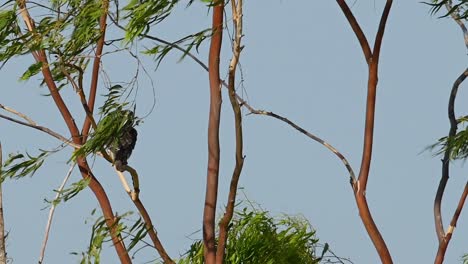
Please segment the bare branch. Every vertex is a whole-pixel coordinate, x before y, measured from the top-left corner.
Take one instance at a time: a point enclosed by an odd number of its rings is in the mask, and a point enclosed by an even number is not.
[[[52,202],[51,208],[50,208],[47,222],[45,230],[45,233],[41,249],[38,264],[42,264],[45,254],[47,244],[54,214],[56,208],[56,204]],[[54,200],[58,200],[61,195],[61,193],[70,177],[73,170],[76,164],[77,163],[73,163],[70,167],[68,171],[59,188],[57,189],[57,193]]]
[[[10,117],[0,114],[0,118],[2,118],[13,122],[19,124],[36,129],[43,132],[48,134],[58,139],[64,143],[71,146],[75,148],[78,148],[82,146],[78,144],[76,144],[72,141],[53,131],[45,127],[24,122]]]
[[[365,57],[366,63],[367,61],[368,65],[372,57],[372,52],[369,45],[365,35],[356,19],[346,3],[345,0],[336,0],[342,11],[347,19],[357,38],[360,44]]]
[[[387,20],[392,4],[392,0],[387,0],[380,21],[374,44],[374,51],[370,50],[367,40],[358,23],[344,0],[337,0],[338,3],[361,44],[362,50],[368,64],[368,78],[366,108],[364,136],[363,152],[358,180],[353,184],[353,188],[357,205],[359,210],[359,214],[368,234],[370,237],[378,253],[382,263],[387,264],[393,263],[392,259],[386,244],[373,219],[365,196],[372,156],[373,136],[374,131],[375,113],[376,92],[378,80],[378,65],[381,45]]]
[[[157,232],[147,211],[144,205],[139,197],[139,191],[140,193],[138,175],[137,171],[128,165],[124,165],[124,171],[128,171],[132,177],[134,190],[132,191],[127,182],[123,173],[114,167],[125,190],[138,210],[145,223],[145,227],[153,243],[154,248],[156,249],[163,260],[165,264],[176,264],[170,257],[158,237]]]
[[[219,129],[222,99],[221,98],[221,86],[219,70],[220,56],[222,41],[224,1],[218,1],[213,8],[212,33],[209,55],[209,71],[210,93],[210,105],[208,131],[208,163],[205,201],[203,219],[203,232],[204,254],[206,264],[216,264],[216,259],[215,223],[218,185],[220,151],[219,142]]]
[[[5,110],[22,118],[26,120],[29,124],[33,125],[37,125],[34,121],[24,114],[17,111],[4,105],[0,104],[0,108],[1,108]]]
[[[243,28],[242,19],[243,17],[242,0],[231,0],[232,8],[232,13],[234,28],[233,55],[229,67],[228,87],[229,93],[229,97],[234,114],[235,120],[236,149],[235,158],[236,161],[235,166],[231,180],[226,209],[226,211],[219,224],[219,235],[216,256],[216,262],[220,264],[224,263],[225,250],[226,246],[229,228],[229,224],[233,217],[237,191],[238,183],[244,163],[243,146],[242,115],[239,102],[237,101],[235,87],[235,78],[236,70],[242,48],[241,43]]]
[[[440,244],[443,240],[445,235],[441,210],[441,205],[443,197],[444,192],[449,178],[449,174],[450,158],[451,147],[447,145],[442,162],[442,173],[441,177],[434,202],[434,218],[436,229],[437,236]],[[448,116],[450,123],[450,127],[448,135],[449,138],[455,136],[458,127],[458,123],[456,119],[454,108],[455,101],[459,87],[468,75],[468,69],[465,69],[463,73],[457,78],[452,87],[448,105]]]
[[[101,35],[97,43],[92,72],[90,91],[89,95],[88,108],[91,113],[93,113],[98,84],[99,72],[104,43],[105,41],[105,36],[107,24],[106,22],[107,20],[109,5],[109,0],[103,0],[102,3],[102,14],[100,18],[100,31]],[[84,121],[83,127],[81,131],[83,143],[86,142],[92,120],[88,117]]]
[[[259,110],[252,108],[249,104],[244,104],[249,110],[251,114],[262,115],[268,116],[284,122],[311,139],[319,143],[331,151],[341,160],[348,172],[350,177],[350,183],[353,184],[356,180],[355,174],[350,164],[343,154],[330,144],[313,134],[309,132],[295,123],[291,121],[287,118],[272,112],[267,111],[263,110]]]
[[[458,219],[464,206],[464,204],[468,195],[468,181],[465,185],[464,190],[459,200],[459,202],[455,212],[453,216],[449,227],[448,228],[444,238],[439,244],[439,246],[435,261],[434,263],[437,264],[442,264],[444,259],[445,253],[452,236],[454,230],[457,224]]]
[[[3,194],[2,187],[3,183],[2,168],[3,161],[2,152],[3,154],[1,142],[0,143],[0,264],[6,264],[7,262],[7,255],[5,245],[5,224],[4,220],[3,201]]]
[[[236,93],[236,97],[240,105],[241,106],[247,108],[251,114],[270,116],[284,122],[300,132],[304,134],[313,140],[321,144],[334,153],[342,161],[349,173],[350,177],[350,182],[352,183],[356,181],[355,173],[346,158],[335,148],[324,140],[313,134],[304,129],[288,119],[282,116],[269,111],[256,109],[249,104],[249,103]],[[208,66],[193,54],[187,51],[178,45],[159,38],[150,35],[142,34],[141,36],[157,41],[170,46],[179,50],[183,52],[192,59],[205,70],[208,71]],[[222,81],[223,86],[228,89],[228,85],[226,82]]]
[[[375,64],[379,64],[378,63],[380,56],[380,52],[384,33],[387,22],[388,17],[392,4],[392,0],[388,1],[387,1],[382,14],[375,40],[374,47],[372,53],[372,59]]]

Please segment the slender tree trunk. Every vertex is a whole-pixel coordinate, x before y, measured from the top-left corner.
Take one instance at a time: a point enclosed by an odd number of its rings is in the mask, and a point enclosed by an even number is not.
[[[224,8],[224,1],[219,1],[217,5],[213,8],[212,34],[209,55],[209,71],[210,93],[210,105],[208,131],[208,163],[205,201],[203,219],[203,236],[205,264],[216,264],[216,259],[215,223],[217,198],[220,154],[219,141],[219,130],[221,106],[222,101],[221,96],[221,83],[219,75],[220,51],[221,51]]]

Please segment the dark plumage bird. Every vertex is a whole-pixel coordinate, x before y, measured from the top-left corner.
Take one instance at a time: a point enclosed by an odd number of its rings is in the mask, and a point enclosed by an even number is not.
[[[128,164],[128,160],[136,144],[137,138],[137,133],[136,129],[131,126],[127,126],[122,132],[122,136],[118,140],[117,145],[117,149],[115,153],[115,160],[114,164],[117,170],[124,171],[124,167]]]

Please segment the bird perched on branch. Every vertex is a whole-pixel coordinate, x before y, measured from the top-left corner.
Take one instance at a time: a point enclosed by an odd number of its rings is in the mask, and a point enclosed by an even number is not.
[[[122,171],[124,171],[124,166],[128,164],[128,160],[131,155],[134,148],[136,144],[137,138],[137,133],[136,129],[131,126],[127,127],[129,128],[123,128],[125,129],[122,133],[121,137],[118,140],[117,150],[115,154],[114,160],[114,164],[117,170]]]
[[[113,112],[109,117],[111,122],[116,125],[115,133],[112,137],[111,143],[106,145],[113,155],[115,168],[120,171],[124,171],[129,159],[136,144],[137,138],[137,131],[134,127],[136,119],[133,111],[127,110]]]

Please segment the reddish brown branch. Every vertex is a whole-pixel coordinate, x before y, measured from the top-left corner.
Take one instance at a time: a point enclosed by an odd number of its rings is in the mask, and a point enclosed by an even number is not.
[[[244,161],[243,150],[243,141],[242,118],[241,108],[239,102],[237,101],[235,87],[235,80],[236,70],[241,51],[242,25],[242,17],[243,15],[242,10],[243,0],[231,0],[232,8],[232,13],[234,28],[234,32],[233,55],[230,63],[229,70],[228,84],[229,96],[230,101],[234,114],[236,146],[235,159],[236,161],[235,166],[231,180],[226,210],[219,224],[219,234],[218,245],[216,255],[216,262],[220,264],[224,263],[225,250],[226,246],[229,228],[229,224],[233,217],[238,185],[239,180],[242,170]]]
[[[222,44],[223,16],[224,8],[224,1],[220,1],[213,8],[212,35],[210,44],[209,57],[209,71],[210,93],[210,105],[208,131],[208,163],[205,201],[203,219],[203,236],[205,264],[216,264],[215,219],[218,187],[219,165],[220,148],[219,147],[219,135],[220,113],[222,100],[221,97],[221,84],[219,74],[220,53]]]
[[[352,12],[346,3],[345,0],[336,0],[342,11],[347,19],[355,34],[360,44],[367,62],[368,64],[370,61],[372,56],[372,52],[369,45],[365,35],[362,30],[360,26]]]
[[[378,81],[378,64],[381,45],[387,20],[392,4],[392,0],[387,0],[386,4],[383,11],[380,22],[374,45],[374,51],[370,50],[367,40],[358,23],[351,11],[344,0],[336,0],[346,17],[361,45],[362,50],[368,64],[369,69],[368,74],[368,88],[366,104],[366,112],[364,138],[363,151],[360,170],[357,182],[353,186],[356,201],[362,221],[378,253],[382,263],[393,263],[392,259],[385,242],[378,229],[373,219],[365,197],[372,156],[373,139],[375,115],[376,90]]]
[[[84,157],[78,157],[77,161],[82,177],[90,180],[89,185],[90,188],[96,197],[103,212],[106,223],[110,230],[111,237],[121,263],[131,263],[131,260],[123,242],[119,234],[116,222],[110,202],[102,186],[92,173]],[[81,144],[82,142],[78,128],[75,123],[74,119],[65,103],[64,102],[57,88],[50,70],[46,54],[44,50],[36,51],[32,53],[37,62],[42,62],[42,73],[44,77],[44,80],[55,103],[59,110],[68,128],[72,138],[72,141],[76,144]],[[35,27],[34,22],[27,9],[25,0],[17,0],[18,5],[22,16],[30,32],[35,32]]]
[[[377,31],[375,40],[374,47],[372,54],[372,59],[374,63],[378,64],[380,56],[380,52],[384,33],[390,11],[392,4],[392,0],[388,1],[387,1],[383,11],[379,25],[378,31]]]
[[[146,209],[140,199],[138,197],[134,200],[132,199],[139,212],[143,219],[144,220],[146,229],[152,241],[154,246],[160,255],[163,260],[165,264],[175,264],[175,263],[170,257],[167,253],[159,239],[157,235],[157,232],[154,227],[151,218],[148,213]]]
[[[107,26],[106,22],[108,13],[109,4],[109,0],[103,0],[102,3],[102,14],[100,18],[100,31],[101,35],[97,43],[95,56],[93,64],[92,75],[88,102],[88,106],[89,112],[93,113],[95,101],[97,91],[99,72],[100,66],[102,53],[105,40],[106,26]],[[82,130],[83,144],[86,142],[87,138],[92,122],[92,121],[88,116],[84,122]]]

